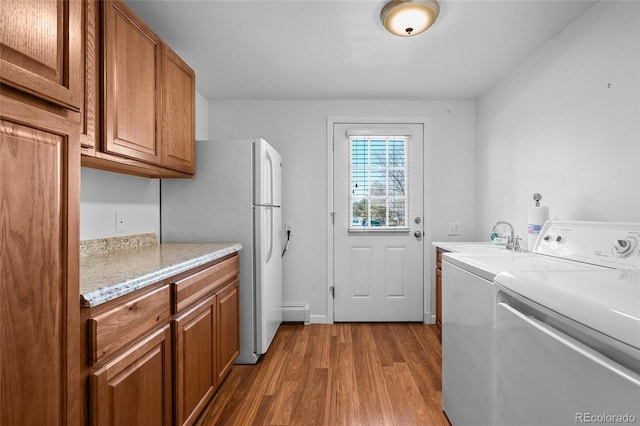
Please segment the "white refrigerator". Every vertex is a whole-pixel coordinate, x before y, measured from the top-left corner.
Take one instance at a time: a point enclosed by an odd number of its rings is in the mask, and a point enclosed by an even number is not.
[[[236,362],[242,364],[253,364],[267,351],[282,320],[282,260],[281,256],[283,237],[281,207],[281,178],[282,162],[281,155],[263,139],[250,140],[222,141],[198,141],[196,147],[197,160],[195,177],[190,180],[174,179],[161,181],[161,239],[163,243],[182,242],[240,242],[243,246],[240,254],[240,353]]]

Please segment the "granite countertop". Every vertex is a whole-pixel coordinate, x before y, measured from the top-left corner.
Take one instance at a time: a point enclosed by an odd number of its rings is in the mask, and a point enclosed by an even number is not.
[[[237,252],[242,249],[242,245],[238,243],[197,243],[193,244],[158,244],[142,247],[130,248],[102,254],[94,254],[80,258],[80,290],[82,307],[93,307],[188,270],[233,253]]]

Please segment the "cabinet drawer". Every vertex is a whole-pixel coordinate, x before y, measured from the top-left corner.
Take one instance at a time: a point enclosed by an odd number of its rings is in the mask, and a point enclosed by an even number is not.
[[[107,355],[117,350],[150,330],[156,325],[168,321],[170,317],[169,286],[165,285],[115,307],[88,320],[90,336],[90,362],[95,363]]]
[[[236,277],[239,272],[239,257],[237,254],[208,268],[178,281],[172,284],[172,289],[174,296],[174,312],[178,313],[186,307],[200,300],[205,296],[210,293],[223,284]]]

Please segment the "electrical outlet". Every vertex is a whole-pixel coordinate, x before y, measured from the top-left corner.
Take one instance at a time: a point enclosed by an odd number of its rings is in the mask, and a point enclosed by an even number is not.
[[[457,236],[461,235],[461,226],[460,222],[449,222],[448,225],[448,235],[451,236]]]
[[[124,214],[122,211],[116,211],[116,233],[122,233],[126,231],[125,221]]]
[[[291,223],[285,223],[285,234],[288,233],[289,233],[289,236],[293,236],[294,235],[293,224]]]

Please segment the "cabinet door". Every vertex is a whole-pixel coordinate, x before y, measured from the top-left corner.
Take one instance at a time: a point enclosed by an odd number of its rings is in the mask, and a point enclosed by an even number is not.
[[[217,293],[217,334],[219,338],[217,348],[218,382],[221,382],[230,370],[239,353],[239,280],[237,279]]]
[[[195,173],[195,72],[171,50],[163,44],[162,67],[162,91],[161,95],[162,109],[162,139],[161,143],[162,157],[162,164],[167,167],[189,173]]]
[[[116,154],[155,164],[160,162],[156,124],[159,118],[158,109],[157,88],[160,82],[161,46],[159,38],[121,1],[104,1],[103,13],[104,91],[104,131],[105,137],[102,150],[109,153]]]
[[[70,0],[22,0],[18,1],[2,1],[0,9],[0,82],[17,88],[57,104],[76,110],[80,110],[82,77],[81,72],[81,2]]]
[[[92,374],[90,379],[91,391],[91,410],[92,424],[96,426],[126,426],[130,425],[143,426],[171,425],[171,355],[170,347],[171,337],[170,326],[166,325],[152,333]]]
[[[100,54],[99,5],[97,0],[83,0],[82,5],[82,63],[84,68],[83,100],[80,111],[81,115],[80,142],[83,155],[94,155],[97,142],[99,138],[100,77]]]
[[[186,311],[174,320],[175,348],[175,375],[176,379],[175,390],[176,424],[180,425],[193,424],[197,417],[213,394],[217,385],[217,378],[215,366],[215,346],[216,296],[213,295],[194,307]]]
[[[79,165],[78,123],[5,97],[0,93],[0,384],[0,425],[57,425],[78,424],[80,394],[79,361]]]

